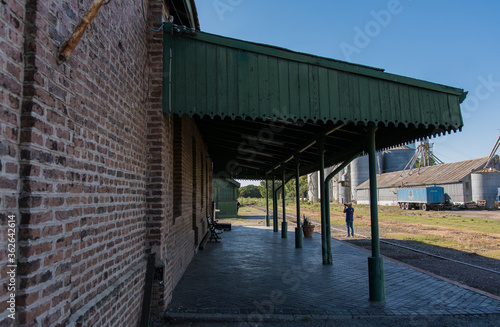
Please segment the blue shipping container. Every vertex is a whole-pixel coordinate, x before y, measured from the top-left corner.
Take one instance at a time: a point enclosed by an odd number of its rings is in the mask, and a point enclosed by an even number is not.
[[[434,186],[433,187],[419,188],[413,188],[399,189],[397,192],[397,198],[398,202],[419,203],[425,203],[429,204],[438,203],[444,203],[444,187]]]
[[[435,186],[433,187],[427,187],[427,203],[444,203],[444,188],[442,187]]]

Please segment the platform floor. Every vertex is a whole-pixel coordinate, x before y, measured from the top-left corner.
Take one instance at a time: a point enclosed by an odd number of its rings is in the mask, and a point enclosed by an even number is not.
[[[280,232],[274,234],[272,227],[254,226],[233,226],[233,230],[224,232],[220,243],[209,243],[205,249],[197,254],[174,291],[172,301],[165,314],[172,319],[180,318],[207,321],[215,319],[242,323],[285,320],[302,321],[322,319],[326,320],[344,317],[372,317],[423,316],[438,320],[444,315],[500,315],[500,301],[426,274],[399,263],[385,259],[385,279],[386,301],[381,303],[369,302],[368,275],[368,258],[370,253],[332,238],[333,265],[322,265],[321,236],[316,232],[312,238],[304,238],[303,249],[295,249],[294,232],[289,228],[288,237],[283,239]]]

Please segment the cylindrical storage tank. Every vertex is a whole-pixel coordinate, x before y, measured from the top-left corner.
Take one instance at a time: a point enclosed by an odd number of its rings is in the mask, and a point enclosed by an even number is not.
[[[412,159],[415,154],[415,150],[407,146],[400,147],[389,150],[383,152],[383,173],[388,173],[403,170],[411,159]],[[413,165],[410,169],[416,167]]]
[[[471,178],[472,198],[476,203],[480,200],[486,200],[486,208],[490,209],[494,207],[494,202],[498,194],[498,189],[500,186],[500,171],[492,169],[482,169],[471,174]]]
[[[363,183],[369,179],[369,159],[368,155],[364,155],[357,158],[351,162],[350,166],[350,191],[352,195],[353,200],[356,200],[357,198],[356,188]],[[376,158],[377,174],[381,174],[383,165],[382,160],[382,156],[380,152],[376,154]]]
[[[351,162],[350,166],[351,174],[351,192],[353,199],[357,200],[357,195],[356,188],[364,182],[369,179],[369,165],[368,156],[360,156]]]
[[[338,202],[341,203],[346,203],[350,202],[351,198],[350,197],[350,179],[349,168],[345,167],[338,175]]]
[[[328,186],[329,188],[329,200],[332,201],[337,201],[338,199],[338,191],[337,182],[338,174],[332,178]],[[330,167],[325,169],[325,178],[332,172],[336,169],[337,166],[332,166]]]
[[[319,195],[318,180],[318,176],[319,172],[315,172],[307,175],[308,181],[308,200],[311,201],[315,202],[319,201]]]

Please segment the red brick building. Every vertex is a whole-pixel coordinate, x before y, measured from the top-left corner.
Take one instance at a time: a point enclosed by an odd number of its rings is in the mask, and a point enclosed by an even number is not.
[[[34,1],[5,0],[0,8],[0,106],[0,193],[1,251],[0,326],[138,326],[144,292],[147,253],[156,253],[155,278],[164,282],[155,284],[154,307],[162,310],[170,300],[170,294],[197,250],[197,246],[206,232],[206,217],[211,207],[211,163],[204,142],[191,118],[171,116],[162,113],[162,74],[163,34],[146,28],[140,1],[112,1],[102,7],[69,58],[59,65],[56,61],[59,48],[72,34],[76,26],[92,5],[92,1]],[[194,1],[184,7],[183,1],[154,1],[145,2],[145,14],[151,27],[158,28],[169,15],[171,4],[182,5],[174,21],[184,14],[184,21],[198,29]],[[14,257],[17,268],[13,291],[8,288],[10,279],[6,262]],[[15,311],[8,311],[11,293],[16,294]],[[15,235],[8,235],[7,230],[13,218],[15,222]],[[16,252],[9,252],[9,237],[14,236]]]

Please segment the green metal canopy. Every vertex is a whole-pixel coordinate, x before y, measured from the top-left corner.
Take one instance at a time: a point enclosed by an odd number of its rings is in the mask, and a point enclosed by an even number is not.
[[[387,73],[379,69],[291,51],[285,49],[218,36],[167,24],[164,34],[163,112],[167,114],[188,115],[194,118],[207,145],[214,164],[214,174],[219,177],[229,177],[243,179],[261,179],[275,171],[286,171],[292,174],[296,166],[294,156],[299,155],[301,175],[319,169],[317,140],[320,135],[325,135],[325,164],[330,165],[343,161],[366,148],[367,125],[377,126],[376,147],[380,149],[461,129],[463,125],[459,104],[465,99],[466,93],[460,89]]]

